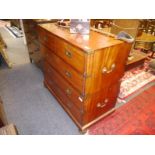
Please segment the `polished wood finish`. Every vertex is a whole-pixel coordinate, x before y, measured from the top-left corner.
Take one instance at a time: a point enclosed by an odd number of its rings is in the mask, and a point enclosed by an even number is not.
[[[40,28],[37,29],[40,31],[41,31],[41,27],[45,29],[46,33],[47,32],[53,33],[51,35],[55,36],[58,40],[60,38],[62,39],[58,41],[65,41],[65,43],[69,43],[69,45],[73,45],[74,46],[78,49],[80,49],[83,51],[81,52],[90,53],[94,51],[97,50],[111,46],[112,46],[123,43],[122,41],[115,39],[114,38],[105,36],[99,33],[97,33],[93,31],[90,32],[90,35],[71,34],[69,33],[69,29],[65,28],[59,27],[55,24],[42,24]]]
[[[60,57],[66,62],[72,66],[78,71],[82,73],[84,73],[84,67],[85,67],[84,65],[85,57],[83,52],[78,49],[73,47],[73,46],[66,43],[65,42],[60,40],[61,39],[56,39],[55,50],[56,52],[57,50],[56,54]]]
[[[45,77],[46,75],[51,78],[47,81],[50,83],[54,81],[54,82],[62,91],[67,97],[68,98],[73,102],[74,102],[77,107],[81,108],[81,104],[82,105],[79,99],[78,99],[80,95],[80,93],[75,90],[69,83],[64,80],[64,77],[63,79],[61,75],[60,77],[60,74],[47,64],[45,64]]]
[[[116,46],[105,48],[95,52],[94,54],[87,56],[89,57],[87,63],[87,70],[86,74],[92,78],[87,78],[85,82],[85,94],[91,94],[96,92],[101,91],[106,87],[104,86],[109,86],[116,82],[117,83],[121,77],[122,77],[124,72],[124,67],[127,59],[129,48],[130,50],[131,45],[130,44],[122,43],[124,44],[119,44]],[[107,68],[107,72],[105,71],[104,73],[104,69],[106,70]],[[111,68],[114,66],[114,69]]]
[[[66,63],[59,57],[53,52],[50,51],[47,47],[43,46],[41,46],[41,51],[42,49],[43,53],[45,53],[44,57],[45,61],[46,61],[56,70],[60,73],[63,78],[64,78],[70,83],[80,92],[83,90],[83,83],[84,81],[83,76],[85,76],[78,73],[78,72],[73,69],[70,65]],[[58,67],[61,63],[61,69]],[[50,56],[50,60],[49,58]]]
[[[41,51],[44,59],[44,84],[57,99],[59,102],[71,117],[79,127],[82,130],[95,122],[100,119],[108,113],[114,108],[119,91],[120,85],[120,80],[123,75],[127,59],[131,46],[131,44],[126,43],[122,41],[114,39],[114,38],[102,35],[99,33],[91,31],[89,35],[70,34],[68,29],[58,27],[54,24],[43,24],[38,26],[38,30],[41,46]]]

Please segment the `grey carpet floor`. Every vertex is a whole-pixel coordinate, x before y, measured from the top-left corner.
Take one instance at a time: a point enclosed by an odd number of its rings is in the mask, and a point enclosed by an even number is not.
[[[8,50],[10,61],[14,62],[13,63],[13,68],[9,69],[5,64],[0,67],[0,95],[3,101],[5,110],[9,123],[14,123],[18,130],[19,134],[26,135],[48,135],[52,135],[80,134],[77,127],[63,109],[57,102],[56,100],[43,85],[43,75],[39,68],[29,62],[29,59],[27,49],[23,42],[22,38],[14,39],[4,28],[0,28],[0,32],[4,38],[8,46]]]

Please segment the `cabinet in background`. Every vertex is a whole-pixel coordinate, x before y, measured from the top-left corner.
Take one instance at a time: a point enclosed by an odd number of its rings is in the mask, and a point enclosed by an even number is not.
[[[58,20],[54,20],[38,19],[23,19],[23,23],[24,31],[26,39],[29,55],[30,60],[31,64],[33,62],[39,67],[42,69],[42,55],[41,55],[39,43],[37,31],[37,26],[38,24],[51,23],[56,21]]]

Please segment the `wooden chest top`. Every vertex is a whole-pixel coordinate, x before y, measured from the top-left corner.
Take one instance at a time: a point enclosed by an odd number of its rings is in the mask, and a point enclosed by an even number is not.
[[[104,35],[97,32],[91,30],[89,35],[71,34],[67,28],[58,27],[55,23],[48,23],[44,24],[38,25],[47,31],[58,37],[79,48],[87,53],[88,53],[101,49],[112,46],[114,45],[123,43],[123,41],[118,40],[114,38],[107,36]]]

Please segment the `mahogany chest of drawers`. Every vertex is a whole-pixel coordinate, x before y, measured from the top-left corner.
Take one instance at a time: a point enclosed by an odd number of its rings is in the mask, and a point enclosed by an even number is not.
[[[81,130],[83,130],[94,123],[101,118],[115,107],[116,101],[119,91],[120,84],[120,80],[124,73],[125,66],[127,59],[131,46],[130,44],[115,39],[101,34],[93,31],[88,35],[70,34],[68,29],[58,27],[54,24],[42,24],[38,26],[38,31],[40,43],[41,51],[44,57],[44,84],[49,90],[56,98],[65,110],[71,117]]]

